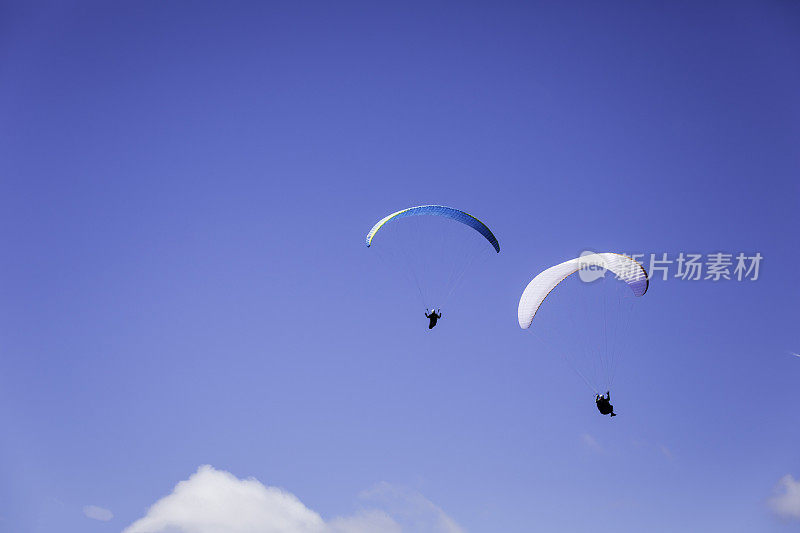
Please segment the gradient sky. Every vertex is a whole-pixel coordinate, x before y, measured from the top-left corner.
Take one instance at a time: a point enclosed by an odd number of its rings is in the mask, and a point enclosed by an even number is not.
[[[800,195],[800,3],[786,1],[640,3],[598,2],[510,3],[261,2],[0,3],[0,531],[108,532],[121,530],[203,464],[287,489],[326,518],[353,512],[358,492],[384,481],[420,492],[469,532],[588,531],[793,531],[799,524],[774,517],[766,503],[782,475],[800,476],[800,371],[796,274]],[[517,298],[536,272],[588,249],[633,252],[759,252],[765,257],[758,282],[655,281],[637,308],[629,349],[615,383],[616,419],[600,417],[580,380],[516,323]],[[429,333],[411,286],[389,274],[362,243],[371,224],[391,211],[425,202],[459,206],[484,220],[500,239],[503,252],[471,269],[438,328]],[[86,504],[110,509],[115,518],[103,523],[83,516]]]

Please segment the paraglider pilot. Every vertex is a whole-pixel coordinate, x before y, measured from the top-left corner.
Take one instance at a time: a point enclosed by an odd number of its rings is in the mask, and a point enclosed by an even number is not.
[[[440,309],[432,311],[429,313],[427,308],[425,314],[426,318],[429,318],[429,329],[433,329],[436,326],[437,322],[441,317],[441,311]],[[438,310],[438,315],[437,313]]]
[[[610,402],[610,393],[608,390],[605,395],[596,394],[596,403],[597,407],[601,414],[606,415],[610,415],[612,417],[617,415],[613,411],[613,406]]]

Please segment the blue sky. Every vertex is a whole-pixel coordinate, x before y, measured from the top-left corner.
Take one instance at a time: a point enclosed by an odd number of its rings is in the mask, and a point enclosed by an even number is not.
[[[383,482],[424,496],[467,532],[585,531],[598,526],[619,531],[792,531],[799,525],[772,513],[768,502],[783,475],[800,476],[797,384],[800,373],[796,277],[800,155],[800,5],[771,1],[712,3],[435,3],[53,3],[0,5],[0,419],[0,531],[120,532],[203,464],[288,491],[326,520],[357,512],[360,493]],[[604,251],[761,253],[764,258],[758,282],[655,281],[636,309],[635,328],[615,383],[616,419],[599,416],[583,384],[515,322],[518,297],[534,274],[587,248]],[[371,224],[391,211],[428,202],[459,206],[484,220],[499,238],[503,252],[471,270],[439,326],[429,333],[411,286],[388,275],[362,241]],[[90,520],[81,510],[89,504],[113,511],[112,520]]]

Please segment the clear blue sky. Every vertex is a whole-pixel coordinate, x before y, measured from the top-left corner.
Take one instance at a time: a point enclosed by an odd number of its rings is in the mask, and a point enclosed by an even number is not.
[[[421,3],[349,2],[0,4],[0,531],[118,532],[202,463],[285,488],[326,518],[351,511],[357,492],[383,480],[420,491],[470,532],[588,531],[789,531],[798,526],[773,518],[765,503],[781,475],[800,475],[800,361],[788,351],[800,351],[797,275],[800,192],[800,5],[786,0],[718,3]],[[587,248],[604,251],[760,253],[765,257],[757,283],[655,281],[636,312],[636,330],[616,381],[617,419],[600,417],[581,382],[516,323],[517,298],[534,274]],[[394,210],[426,202],[462,207],[490,224],[503,251],[470,272],[440,326],[429,333],[411,288],[387,275],[362,242],[373,222]],[[79,510],[91,503],[114,511],[111,522],[89,521]]]

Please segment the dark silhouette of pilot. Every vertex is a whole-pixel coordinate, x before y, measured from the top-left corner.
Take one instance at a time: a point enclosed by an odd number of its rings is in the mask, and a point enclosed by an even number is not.
[[[601,414],[606,415],[610,415],[612,417],[617,415],[613,411],[613,406],[610,402],[610,393],[608,390],[605,395],[596,394],[596,403],[597,407]]]
[[[441,310],[435,310],[429,313],[427,308],[425,314],[426,318],[429,318],[429,329],[433,329],[436,325],[438,320],[442,317]],[[438,311],[438,315],[437,312],[435,312]]]

